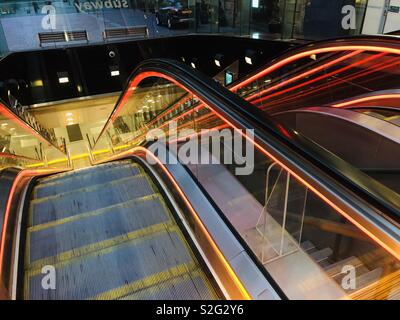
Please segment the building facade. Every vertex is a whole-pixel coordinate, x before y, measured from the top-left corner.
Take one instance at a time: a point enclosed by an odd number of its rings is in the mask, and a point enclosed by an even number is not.
[[[109,34],[133,37],[158,37],[195,33],[220,34],[218,33],[265,38],[294,39],[319,39],[358,34],[371,34],[392,32],[400,29],[400,0],[227,0],[86,0],[30,1],[13,0],[0,2],[0,51],[3,56],[8,52],[37,49],[43,47],[55,47],[83,43],[95,44],[110,40]],[[66,32],[65,41],[52,41],[47,34]],[[164,12],[174,20],[174,25],[168,25],[168,20],[160,21],[159,15]],[[84,32],[85,36],[78,37],[74,32]],[[179,20],[185,20],[181,24]]]

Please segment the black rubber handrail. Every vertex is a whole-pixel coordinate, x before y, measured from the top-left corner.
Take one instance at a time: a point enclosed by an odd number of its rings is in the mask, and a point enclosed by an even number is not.
[[[381,45],[383,41],[385,44],[390,45],[400,46],[400,42],[399,37],[387,35],[360,35],[356,36],[351,36],[343,38],[332,38],[309,42],[303,44],[299,44],[293,48],[289,48],[284,51],[279,55],[264,65],[252,71],[246,76],[236,80],[229,85],[228,88],[232,88],[249,79],[255,76],[261,72],[268,67],[273,65],[278,62],[295,54],[308,50],[320,48],[328,45],[334,47],[334,46],[353,45],[365,45],[366,43],[369,45]]]
[[[39,136],[45,141],[62,153],[66,155],[68,154],[65,151],[61,150],[61,148],[45,137],[36,129],[24,119],[17,113],[6,103],[1,99],[0,100],[0,105],[2,105],[8,109],[14,116],[26,126],[27,127],[23,129],[28,129],[28,128],[32,131],[37,135]]]
[[[165,59],[156,59],[143,62],[134,70],[130,78],[132,80],[141,73],[151,71],[159,73],[172,78],[197,96],[211,108],[222,114],[240,129],[254,129],[255,139],[261,146],[294,172],[304,178],[308,183],[328,197],[337,206],[363,223],[368,225],[381,242],[390,247],[391,252],[397,252],[400,247],[399,219],[400,197],[397,193],[375,181],[367,175],[308,139],[290,130],[283,131],[281,126],[259,109],[209,78],[181,63]],[[97,140],[98,141],[119,110],[119,105],[123,96],[122,94]]]

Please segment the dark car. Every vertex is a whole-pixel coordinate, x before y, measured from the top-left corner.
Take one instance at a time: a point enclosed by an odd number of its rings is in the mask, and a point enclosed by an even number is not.
[[[191,21],[193,21],[193,17],[192,10],[188,7],[187,3],[179,1],[173,0],[165,0],[160,3],[158,10],[156,12],[155,17],[157,25],[165,25],[171,29],[178,25],[188,24]]]

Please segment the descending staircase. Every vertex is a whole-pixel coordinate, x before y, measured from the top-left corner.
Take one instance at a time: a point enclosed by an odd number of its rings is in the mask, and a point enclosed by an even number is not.
[[[24,298],[29,299],[213,299],[218,297],[200,266],[159,192],[146,173],[136,164],[126,161],[111,163],[61,174],[41,179],[34,189],[30,206],[30,212],[26,243],[24,291]],[[42,268],[47,265],[54,266],[56,271],[56,290],[45,290],[42,286]]]
[[[334,251],[329,247],[321,249],[317,249],[311,241],[307,240],[301,243],[302,249],[308,253],[326,272],[326,273],[340,285],[343,278],[346,274],[342,272],[344,266],[349,265],[355,268],[356,276],[355,283],[357,288],[353,289],[346,289],[346,293],[352,293],[364,287],[378,282],[382,275],[383,271],[381,267],[370,270],[361,259],[355,256],[351,256],[345,259],[333,263],[330,262],[330,258]]]

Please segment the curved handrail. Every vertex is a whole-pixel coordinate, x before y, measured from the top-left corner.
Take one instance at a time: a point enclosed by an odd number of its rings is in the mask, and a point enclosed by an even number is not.
[[[62,150],[59,146],[56,145],[51,141],[46,138],[32,126],[23,119],[17,114],[10,109],[5,102],[0,99],[0,113],[6,114],[6,116],[14,120],[21,126],[26,130],[30,131],[32,133],[44,142],[45,142],[52,146],[61,152],[66,155],[66,152]]]
[[[380,101],[379,104],[383,104],[382,107],[386,107],[400,110],[396,107],[385,106],[381,101],[388,100],[400,100],[400,90],[396,89],[397,90],[381,90],[370,93],[358,95],[354,97],[345,99],[332,103],[331,106],[337,108],[347,108],[358,107],[363,106],[368,107],[367,103],[378,103],[375,101]]]
[[[96,143],[117,116],[136,86],[144,79],[150,77],[158,77],[167,79],[193,93],[216,112],[219,116],[236,129],[255,129],[255,146],[271,158],[275,160],[324,200],[325,202],[351,220],[346,211],[354,213],[357,217],[362,215],[365,223],[374,225],[373,229],[383,237],[377,241],[396,256],[400,256],[400,236],[398,229],[400,198],[398,194],[376,182],[360,171],[355,169],[345,162],[296,132],[284,129],[269,117],[265,113],[207,77],[180,63],[165,59],[155,59],[143,62],[134,70],[126,87],[109,118],[98,137]]]
[[[297,46],[294,48],[290,48],[280,55],[263,66],[250,73],[239,81],[232,83],[228,88],[233,91],[234,91],[263,76],[273,69],[278,68],[301,57],[309,56],[309,55],[327,52],[331,52],[340,48],[346,48],[350,50],[364,49],[367,50],[382,47],[384,43],[388,49],[391,46],[395,46],[399,47],[398,49],[391,50],[392,53],[400,54],[400,43],[399,38],[394,36],[386,35],[363,35],[359,36],[354,36],[343,38],[334,38],[326,40],[321,40]]]
[[[302,113],[311,114],[322,115],[326,115],[330,117],[336,118],[346,122],[374,133],[378,136],[386,139],[395,143],[400,144],[400,128],[397,126],[389,122],[382,119],[371,116],[363,113],[357,112],[347,109],[336,108],[328,107],[307,107],[303,108],[276,113],[275,115],[290,114]]]

